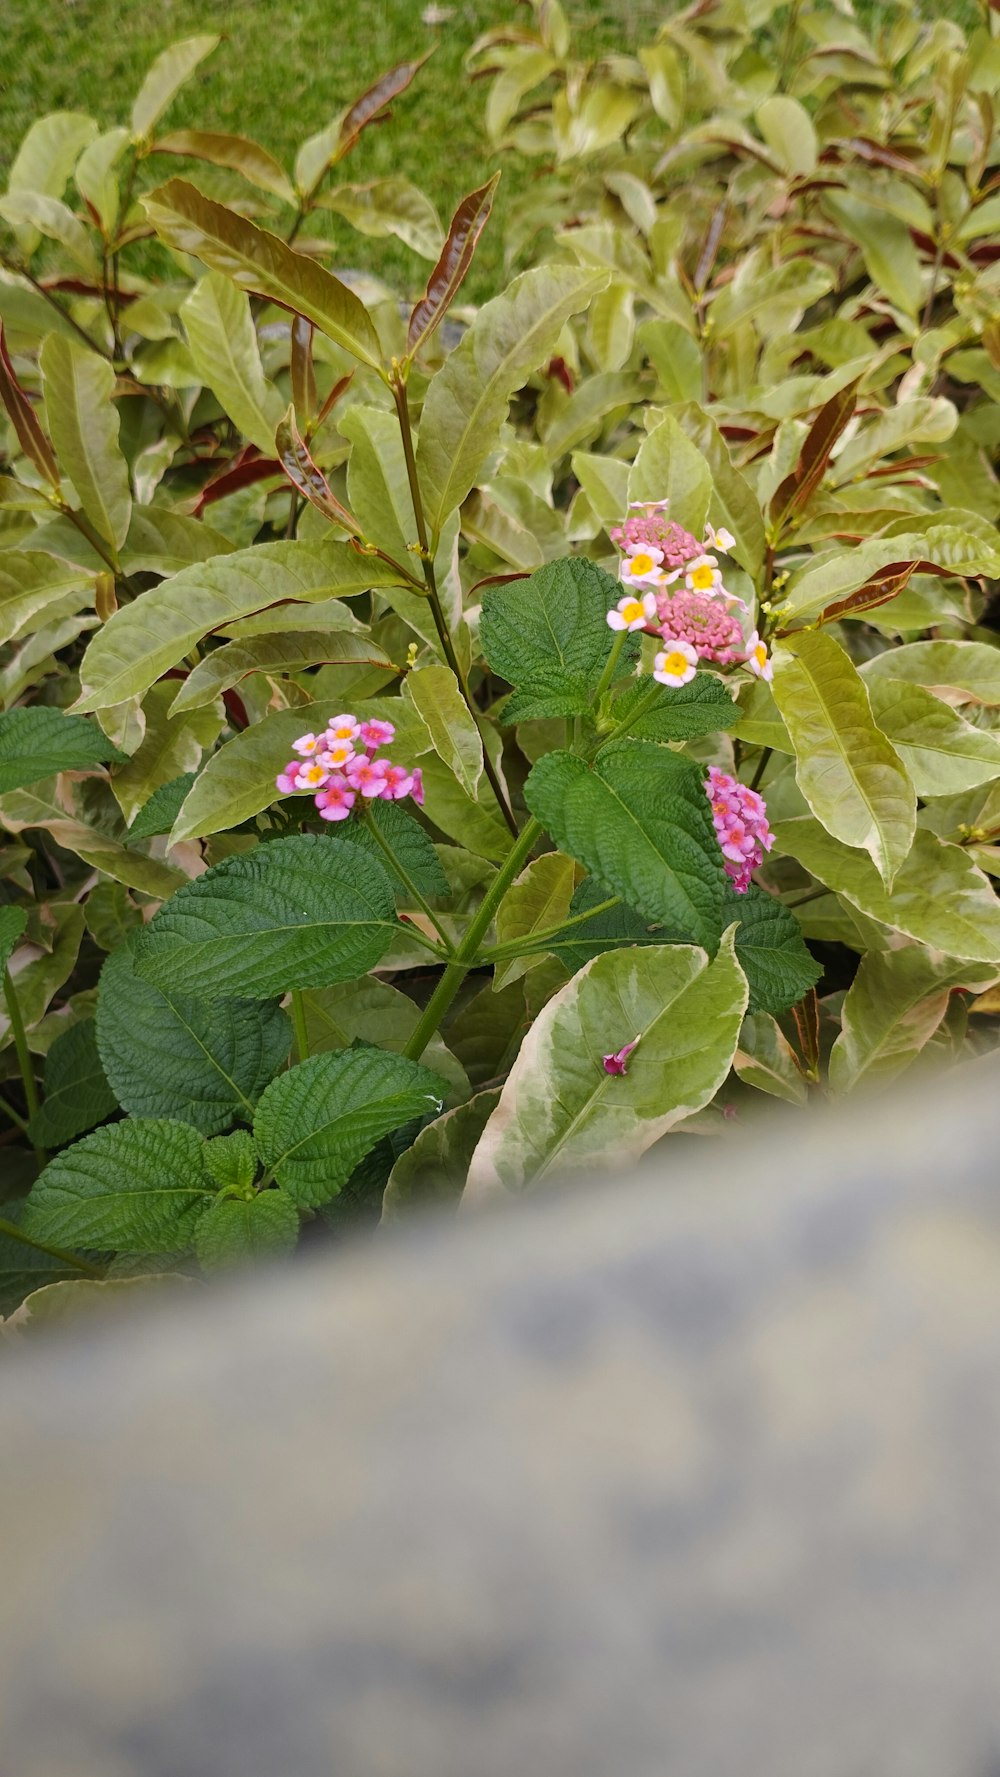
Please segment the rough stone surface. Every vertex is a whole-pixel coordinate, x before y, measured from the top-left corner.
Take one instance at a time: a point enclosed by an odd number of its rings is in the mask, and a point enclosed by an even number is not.
[[[780,1122],[741,1151],[676,1137],[648,1172],[409,1232],[268,1277],[14,1345],[0,1367],[3,1539],[0,1596],[0,1770],[12,1777],[733,1777],[997,1777],[1000,1767],[1000,1211],[996,1162],[1000,1072],[978,1063],[952,1088],[815,1121]]]

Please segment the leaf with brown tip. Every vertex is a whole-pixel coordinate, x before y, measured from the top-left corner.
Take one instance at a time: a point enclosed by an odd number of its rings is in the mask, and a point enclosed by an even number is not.
[[[854,412],[859,379],[855,379],[834,395],[820,410],[804,440],[796,463],[790,474],[780,483],[771,499],[769,513],[772,527],[778,529],[791,512],[803,506],[819,484],[829,461],[833,446]]]
[[[903,591],[915,572],[940,572],[928,561],[911,560],[888,565],[853,594],[828,606],[821,612],[817,622],[822,625],[846,616],[858,616],[863,612],[889,602]]]
[[[288,479],[299,493],[326,516],[355,537],[363,535],[358,522],[334,495],[324,475],[312,457],[296,425],[294,408],[290,406],[276,430],[275,441],[282,467]]]
[[[478,240],[491,211],[493,198],[500,176],[498,171],[486,185],[463,198],[455,211],[441,255],[430,277],[424,294],[413,309],[408,327],[407,354],[411,359],[426,342],[450,306],[470,266]]]

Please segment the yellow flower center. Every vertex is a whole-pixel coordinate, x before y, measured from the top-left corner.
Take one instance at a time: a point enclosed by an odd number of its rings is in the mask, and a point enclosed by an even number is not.
[[[693,589],[700,592],[710,590],[714,583],[714,570],[707,563],[693,569],[690,578]]]
[[[321,766],[314,766],[307,769],[303,774],[305,780],[309,785],[322,783],[326,774]]]
[[[631,623],[645,617],[645,609],[643,603],[637,599],[628,599],[623,601],[620,607],[621,614],[627,623]]]
[[[758,642],[753,651],[754,657],[758,665],[763,668],[766,663],[768,658],[766,645],[762,642]]]
[[[350,740],[352,736],[353,726],[341,725],[333,730],[334,738],[344,740]]]
[[[628,569],[630,576],[638,576],[650,573],[656,566],[651,556],[645,553],[639,553],[632,557],[629,563]]]
[[[663,664],[663,670],[670,675],[678,676],[682,675],[689,669],[690,663],[684,654],[676,650],[665,653]]]

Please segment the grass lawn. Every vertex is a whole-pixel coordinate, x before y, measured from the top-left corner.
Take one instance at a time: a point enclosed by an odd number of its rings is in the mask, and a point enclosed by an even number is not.
[[[0,182],[29,123],[50,109],[83,109],[106,127],[126,120],[130,102],[152,57],[175,38],[209,30],[223,33],[224,42],[179,95],[163,126],[226,130],[255,136],[290,168],[297,144],[323,126],[384,69],[434,47],[433,58],[398,104],[390,124],[368,132],[343,168],[343,180],[362,181],[392,172],[407,175],[427,190],[445,222],[461,196],[487,178],[498,163],[487,151],[481,122],[486,87],[466,75],[462,59],[475,37],[488,26],[512,20],[529,23],[527,8],[512,0],[452,0],[452,17],[436,28],[422,22],[423,0],[180,0],[3,0],[0,75]],[[667,0],[563,0],[575,26],[574,47],[581,55],[650,38],[670,5]],[[427,265],[395,241],[365,240],[329,217],[322,218],[325,233],[342,227],[346,258],[381,274],[401,290],[420,288]],[[467,290],[482,300],[501,282],[502,211],[531,171],[513,159],[505,167],[495,215],[480,245]],[[925,15],[964,15],[971,0],[924,0]],[[161,178],[181,170],[181,163],[164,159],[153,164]],[[201,168],[194,175],[210,188],[212,174]]]

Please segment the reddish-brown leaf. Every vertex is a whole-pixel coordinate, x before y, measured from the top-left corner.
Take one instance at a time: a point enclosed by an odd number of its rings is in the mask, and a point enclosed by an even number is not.
[[[252,446],[246,446],[228,466],[205,484],[193,509],[193,516],[201,516],[206,506],[244,487],[281,474],[281,465],[276,459],[260,456]]]
[[[813,1079],[817,1078],[820,1049],[820,1021],[819,1000],[815,987],[811,989],[792,1009],[792,1015],[796,1028],[801,1059],[806,1073]]]
[[[409,87],[431,52],[417,59],[401,63],[385,73],[355,101],[345,114],[340,126],[340,138],[336,157],[338,161],[347,153],[367,126],[377,120],[391,102]]]
[[[859,378],[855,379],[831,398],[820,410],[804,440],[798,459],[792,471],[779,485],[771,499],[769,513],[772,528],[778,531],[791,512],[805,505],[820,482],[827,466],[833,446],[854,412]]]
[[[284,473],[298,492],[326,516],[357,538],[363,534],[357,521],[335,496],[322,472],[312,457],[296,425],[294,408],[290,406],[275,433],[275,443]]]
[[[941,572],[928,562],[917,560],[888,564],[853,594],[828,606],[821,612],[817,621],[822,624],[834,621],[843,616],[855,615],[889,602],[902,592],[915,572]]]
[[[424,294],[412,311],[408,327],[407,354],[411,359],[425,343],[450,306],[468,270],[480,235],[490,213],[494,194],[500,175],[498,171],[487,184],[466,196],[456,210],[440,257],[430,277]]]
[[[321,426],[332,410],[336,403],[345,392],[353,380],[355,372],[352,370],[345,375],[336,382],[323,402],[316,419],[316,429]]]
[[[35,415],[25,391],[20,386],[4,340],[3,325],[0,321],[0,397],[24,453],[56,491],[60,485],[60,475],[53,450]]]

